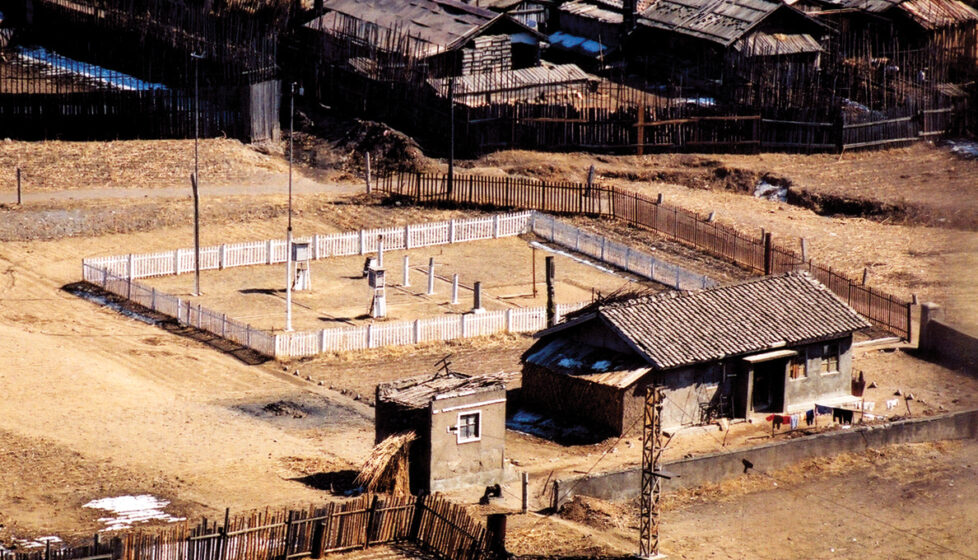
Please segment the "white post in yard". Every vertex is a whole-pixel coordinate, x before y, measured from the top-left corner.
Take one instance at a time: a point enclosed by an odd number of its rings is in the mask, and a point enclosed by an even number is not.
[[[405,249],[411,249],[410,236],[410,225],[405,225],[404,232],[404,245]]]
[[[454,245],[456,238],[456,223],[455,219],[451,219],[449,223],[449,243]]]
[[[499,237],[499,216],[494,214],[493,219],[493,227],[492,236],[494,239]]]
[[[458,304],[458,294],[459,280],[458,275],[456,272],[453,276],[452,289],[451,300],[451,304]]]
[[[220,246],[219,259],[219,269],[222,270],[226,267],[227,248],[225,243]]]
[[[512,309],[508,308],[505,312],[505,324],[506,332],[512,332]]]
[[[420,322],[416,319],[413,323],[413,343],[417,345],[420,341]]]
[[[403,258],[403,284],[402,282],[403,287],[410,287],[409,272],[409,258],[407,254]]]
[[[434,295],[434,259],[432,256],[429,260],[428,274],[427,291],[427,295]]]

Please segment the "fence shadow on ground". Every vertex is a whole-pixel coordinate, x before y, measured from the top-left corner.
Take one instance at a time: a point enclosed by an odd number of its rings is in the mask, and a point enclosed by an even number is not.
[[[272,359],[247,347],[200,329],[180,324],[173,318],[142,306],[84,281],[78,281],[61,286],[61,290],[101,306],[110,308],[132,318],[160,328],[170,333],[199,342],[228,355],[232,356],[247,365],[259,365]]]

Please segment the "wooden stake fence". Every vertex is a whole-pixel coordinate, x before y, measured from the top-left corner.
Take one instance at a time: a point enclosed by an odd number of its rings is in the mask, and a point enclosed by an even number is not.
[[[709,221],[693,212],[663,204],[637,193],[615,187],[589,185],[584,183],[551,182],[505,177],[455,176],[456,185],[462,185],[449,196],[445,187],[445,176],[432,174],[399,174],[385,176],[378,181],[378,190],[392,194],[410,197],[422,203],[447,203],[481,207],[530,209],[554,213],[611,216],[652,230],[693,246],[707,253],[739,265],[757,274],[776,274],[792,270],[807,270],[817,279],[873,323],[907,340],[911,338],[910,303],[870,287],[835,270],[809,261],[805,262],[797,252],[776,243],[766,244],[760,236],[748,236],[728,226]]]
[[[154,531],[135,531],[101,543],[97,536],[93,544],[71,548],[0,554],[2,560],[290,560],[302,558],[319,558],[327,554],[404,541],[412,542],[446,560],[479,560],[488,556],[485,550],[485,527],[462,507],[436,495],[423,497],[379,495],[363,495],[350,501],[332,503],[303,510],[258,511],[232,517],[226,512],[222,523],[204,518],[198,523],[184,522]]]

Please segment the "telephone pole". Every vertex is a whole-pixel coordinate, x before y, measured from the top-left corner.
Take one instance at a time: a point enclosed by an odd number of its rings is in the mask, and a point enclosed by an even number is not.
[[[662,450],[661,439],[661,426],[662,398],[661,387],[648,386],[646,390],[644,413],[642,474],[640,505],[640,526],[639,557],[645,559],[665,558],[659,552],[659,534],[661,479],[671,477],[659,470],[659,463]]]

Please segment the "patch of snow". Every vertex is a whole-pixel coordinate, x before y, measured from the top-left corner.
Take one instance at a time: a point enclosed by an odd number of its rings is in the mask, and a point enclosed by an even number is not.
[[[781,202],[786,202],[787,198],[787,187],[779,186],[768,183],[762,179],[756,186],[753,193],[755,197]]]
[[[105,498],[88,502],[82,507],[104,510],[116,515],[109,517],[102,517],[97,520],[107,526],[102,531],[112,531],[131,528],[133,524],[156,520],[170,523],[185,520],[185,518],[172,516],[162,511],[170,502],[151,495],[139,495],[137,496],[122,496],[111,498]]]
[[[969,159],[978,159],[978,142],[969,140],[949,140],[944,143],[950,147],[950,151],[956,155]]]
[[[44,537],[39,537],[32,540],[28,539],[18,539],[14,538],[13,542],[16,547],[26,549],[43,548],[50,542],[52,546],[63,543],[62,539],[56,536],[46,536]]]
[[[607,360],[600,360],[593,363],[592,368],[594,371],[603,372],[607,371],[611,367],[611,362]]]

